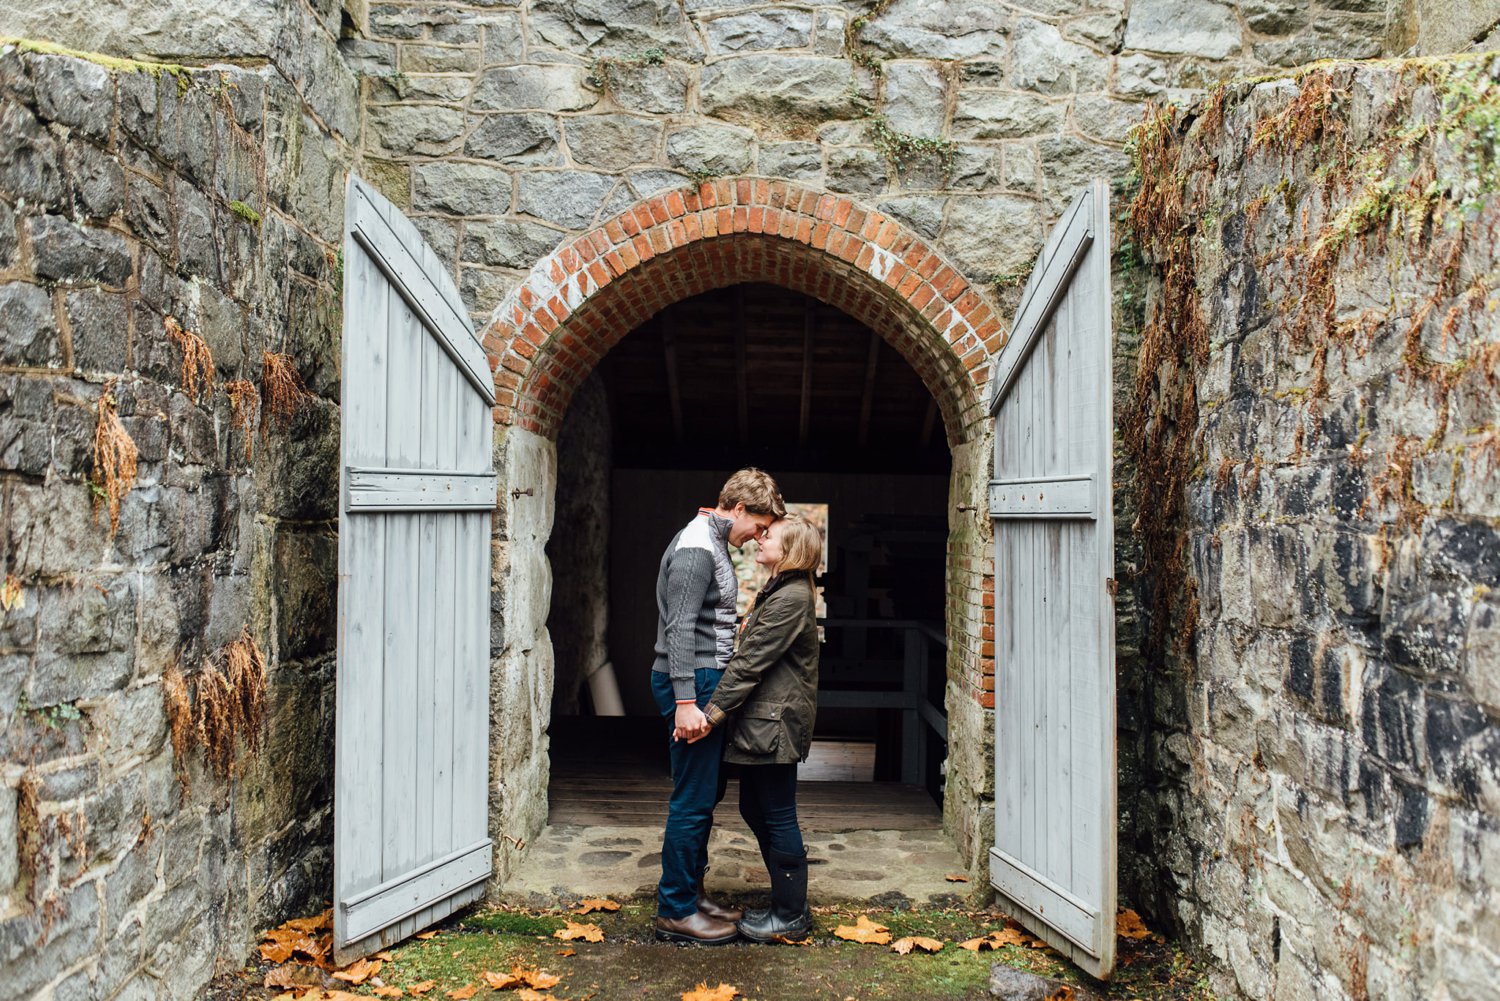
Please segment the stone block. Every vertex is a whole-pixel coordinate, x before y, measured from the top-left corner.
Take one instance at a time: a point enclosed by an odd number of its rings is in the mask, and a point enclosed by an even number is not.
[[[530,6],[527,19],[532,44],[549,46],[572,54],[632,56],[651,49],[659,50],[674,58],[702,59],[702,46],[679,4],[670,0],[535,0]]]
[[[7,972],[7,989],[17,997],[29,997],[63,971],[100,948],[98,893],[91,882],[61,893],[56,904],[44,915],[39,908],[12,915],[0,921],[0,963]]]
[[[700,104],[704,113],[721,117],[727,114],[763,116],[770,125],[790,115],[820,121],[835,117],[852,117],[857,111],[857,84],[852,63],[826,57],[768,54],[724,59],[704,67],[700,87]]]
[[[657,120],[629,115],[608,114],[571,117],[565,123],[566,143],[573,160],[578,164],[609,170],[619,170],[634,164],[655,162],[658,158],[664,126]]]
[[[61,216],[45,215],[30,219],[35,271],[38,277],[60,281],[95,281],[115,287],[123,287],[131,272],[130,256],[124,237],[114,231],[80,226]]]
[[[1104,89],[1108,65],[1100,54],[1085,46],[1065,40],[1054,25],[1028,18],[1019,18],[1013,25],[1011,46],[1014,69],[1013,82],[1019,88],[1051,94],[1094,91]]]
[[[1098,95],[1081,95],[1075,99],[1072,113],[1073,123],[1078,132],[1091,139],[1111,143],[1124,143],[1129,137],[1130,130],[1145,120],[1145,105],[1133,102],[1121,101]]]
[[[483,269],[466,267],[462,269],[459,281],[460,293],[469,312],[479,328],[483,328],[505,297],[520,282],[512,276]]]
[[[813,29],[813,16],[810,10],[767,8],[744,13],[721,16],[702,22],[711,55],[721,55],[750,51],[804,48],[811,44]]]
[[[469,156],[512,164],[547,166],[561,165],[562,161],[557,120],[551,115],[536,113],[482,115],[466,143],[465,150]]]
[[[1241,49],[1241,31],[1233,6],[1214,0],[1141,0],[1132,7],[1123,45],[1129,50],[1192,55],[1215,59],[1225,59]]]
[[[0,339],[6,363],[14,365],[35,365],[60,366],[63,359],[60,336],[50,296],[39,286],[25,282],[6,282],[0,285]]]
[[[504,213],[511,206],[511,172],[490,165],[452,162],[419,163],[413,169],[413,208],[420,211],[441,211],[456,215],[495,215]]]
[[[844,11],[832,8],[820,8],[816,10],[814,51],[821,55],[836,56],[843,56],[845,51],[846,33],[848,18]]]
[[[963,60],[977,58],[1003,59],[1006,53],[1007,10],[1002,6],[980,0],[896,0],[858,30],[857,37],[861,43],[887,58],[909,57],[948,60]]]
[[[524,40],[520,15],[513,13],[497,13],[484,15],[479,21],[483,31],[483,42],[482,47],[483,61],[486,66],[519,62],[524,58]]]
[[[799,142],[763,143],[760,148],[757,171],[763,175],[794,180],[816,180],[822,173],[822,148],[818,143]]]
[[[929,240],[935,239],[941,229],[946,199],[938,196],[906,196],[886,199],[876,204],[879,210]]]
[[[397,47],[390,42],[358,38],[343,38],[338,44],[341,55],[351,71],[361,78],[380,78],[391,77],[397,74]]]
[[[121,210],[124,199],[124,172],[117,159],[92,145],[84,143],[73,143],[65,151],[69,184],[76,214],[92,220],[106,220]]]
[[[14,885],[19,875],[18,844],[18,789],[8,785],[0,785],[0,892],[8,892]]]
[[[696,186],[689,177],[678,171],[662,169],[635,170],[627,175],[628,185],[620,185],[616,190],[616,195],[631,199],[621,209],[628,207],[636,200],[648,198],[662,191],[690,187],[696,190]],[[607,208],[602,216],[607,219],[611,214],[611,209]],[[611,203],[617,196],[611,195]],[[630,196],[633,188],[634,197]]]
[[[1042,244],[1043,230],[1038,206],[1034,200],[1014,195],[954,196],[950,202],[947,222],[937,244],[973,279],[1022,272],[1035,257]]]
[[[606,78],[608,93],[620,107],[633,111],[658,114],[676,114],[686,110],[687,94],[692,78],[689,68],[680,63],[651,64],[624,60],[606,62],[601,71]]]
[[[878,193],[885,190],[888,180],[887,162],[884,156],[872,149],[864,148],[838,148],[829,151],[827,159],[825,182],[829,189],[834,191],[863,194]]]
[[[598,102],[598,95],[584,84],[588,70],[576,66],[545,64],[498,67],[485,71],[474,94],[470,108],[477,111],[576,111],[589,109]]]
[[[1064,122],[1065,106],[1038,95],[984,90],[963,90],[959,92],[953,120],[952,134],[955,139],[998,139],[1028,137],[1058,132]]]
[[[1292,0],[1242,0],[1239,7],[1248,27],[1261,34],[1288,34],[1302,28],[1308,21],[1308,11],[1305,5]]]
[[[611,175],[582,171],[555,170],[526,172],[519,177],[518,210],[543,221],[574,229],[585,227],[595,216],[615,182]]]
[[[479,69],[481,53],[477,46],[460,46],[408,43],[400,44],[400,67],[402,73],[470,73]]]
[[[0,106],[0,189],[42,210],[62,209],[65,193],[61,152],[58,144],[31,112],[21,105],[8,100]]]
[[[938,137],[944,134],[946,122],[946,81],[937,64],[931,62],[899,61],[884,65],[880,109],[894,131],[925,137]]]
[[[565,234],[559,230],[529,222],[513,220],[500,220],[492,222],[471,223],[464,230],[463,261],[526,271],[559,244]]]
[[[65,298],[65,311],[70,327],[75,367],[88,371],[116,373],[125,371],[129,346],[128,308],[124,295],[96,289],[87,289],[68,293]]]
[[[460,109],[428,105],[424,106],[378,106],[369,108],[366,113],[367,134],[382,148],[396,155],[435,155],[450,151],[457,143],[464,130],[464,114]]]
[[[675,130],[668,135],[666,141],[667,160],[673,166],[689,172],[719,176],[746,173],[753,162],[755,135],[751,130],[724,126],[706,125]]]
[[[96,140],[108,139],[113,115],[114,84],[104,66],[72,57],[43,55],[31,60],[31,72],[38,110],[46,119],[60,123]]]

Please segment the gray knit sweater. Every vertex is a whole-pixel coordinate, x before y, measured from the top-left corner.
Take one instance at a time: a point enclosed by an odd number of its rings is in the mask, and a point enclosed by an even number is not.
[[[661,561],[655,590],[659,615],[653,670],[669,674],[677,701],[686,701],[695,699],[695,668],[725,668],[733,653],[738,580],[726,546],[731,522],[704,508],[668,545]]]

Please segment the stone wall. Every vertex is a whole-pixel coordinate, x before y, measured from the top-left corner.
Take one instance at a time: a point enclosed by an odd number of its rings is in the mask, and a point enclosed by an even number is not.
[[[610,659],[608,640],[611,602],[609,564],[610,558],[612,443],[609,403],[602,379],[596,373],[581,385],[559,433],[557,445],[558,467],[555,522],[559,529],[546,544],[558,600],[552,604],[546,625],[554,648],[553,714],[578,714],[588,676]]]
[[[275,9],[297,25],[293,48],[260,47],[257,68],[188,68],[35,52],[29,43],[0,46],[0,493],[4,585],[0,651],[0,957],[8,998],[195,997],[216,966],[243,962],[260,928],[322,904],[330,885],[339,306],[342,181],[357,123],[353,77],[333,71],[338,14],[289,5]],[[255,753],[241,742],[233,778],[216,776],[191,733],[179,757],[170,738],[163,677],[176,668],[194,693],[245,629],[266,662],[265,719]],[[113,529],[95,452],[96,428],[113,413],[138,453]],[[264,351],[284,357],[306,383],[287,424],[259,429],[253,410],[265,381]],[[88,15],[123,32],[98,41],[117,53],[152,49],[151,38],[132,46],[120,19]],[[6,28],[51,9],[40,4],[7,9]],[[184,363],[187,349],[209,351],[200,367]]]
[[[1337,65],[1293,78],[1228,88],[1176,122],[1163,117],[1141,135],[1143,182],[1132,239],[1155,273],[1139,357],[1157,360],[1122,413],[1123,433],[1162,474],[1157,486],[1136,482],[1141,511],[1163,509],[1180,488],[1188,553],[1179,566],[1146,538],[1143,573],[1126,584],[1170,578],[1176,602],[1133,687],[1149,695],[1121,714],[1142,737],[1125,841],[1135,862],[1122,876],[1124,892],[1200,944],[1218,964],[1218,987],[1255,998],[1494,998],[1500,978],[1500,668],[1495,583],[1500,577],[1500,298],[1500,256],[1490,235],[1500,218],[1500,178],[1494,142],[1500,62],[1492,56],[1448,63]],[[1151,615],[1166,611],[1143,591]]]

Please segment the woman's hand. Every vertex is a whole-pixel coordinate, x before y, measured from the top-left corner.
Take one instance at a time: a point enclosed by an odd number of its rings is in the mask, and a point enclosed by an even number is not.
[[[707,735],[711,728],[706,715],[694,703],[684,703],[677,705],[675,714],[673,738],[686,740],[691,743]]]

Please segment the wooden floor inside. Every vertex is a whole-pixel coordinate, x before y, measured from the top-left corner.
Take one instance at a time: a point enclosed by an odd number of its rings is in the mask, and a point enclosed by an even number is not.
[[[671,788],[670,767],[662,722],[652,719],[555,717],[551,731],[551,778],[549,786],[549,824],[660,828],[666,820],[666,807]],[[801,828],[811,832],[842,832],[856,830],[936,830],[942,827],[941,809],[924,788],[896,783],[859,781],[817,781],[818,766],[799,772],[798,811]],[[723,802],[715,813],[716,824],[733,829],[745,827],[738,814],[738,784],[730,780]],[[835,767],[823,767],[826,774],[839,774],[850,753],[840,749]]]

